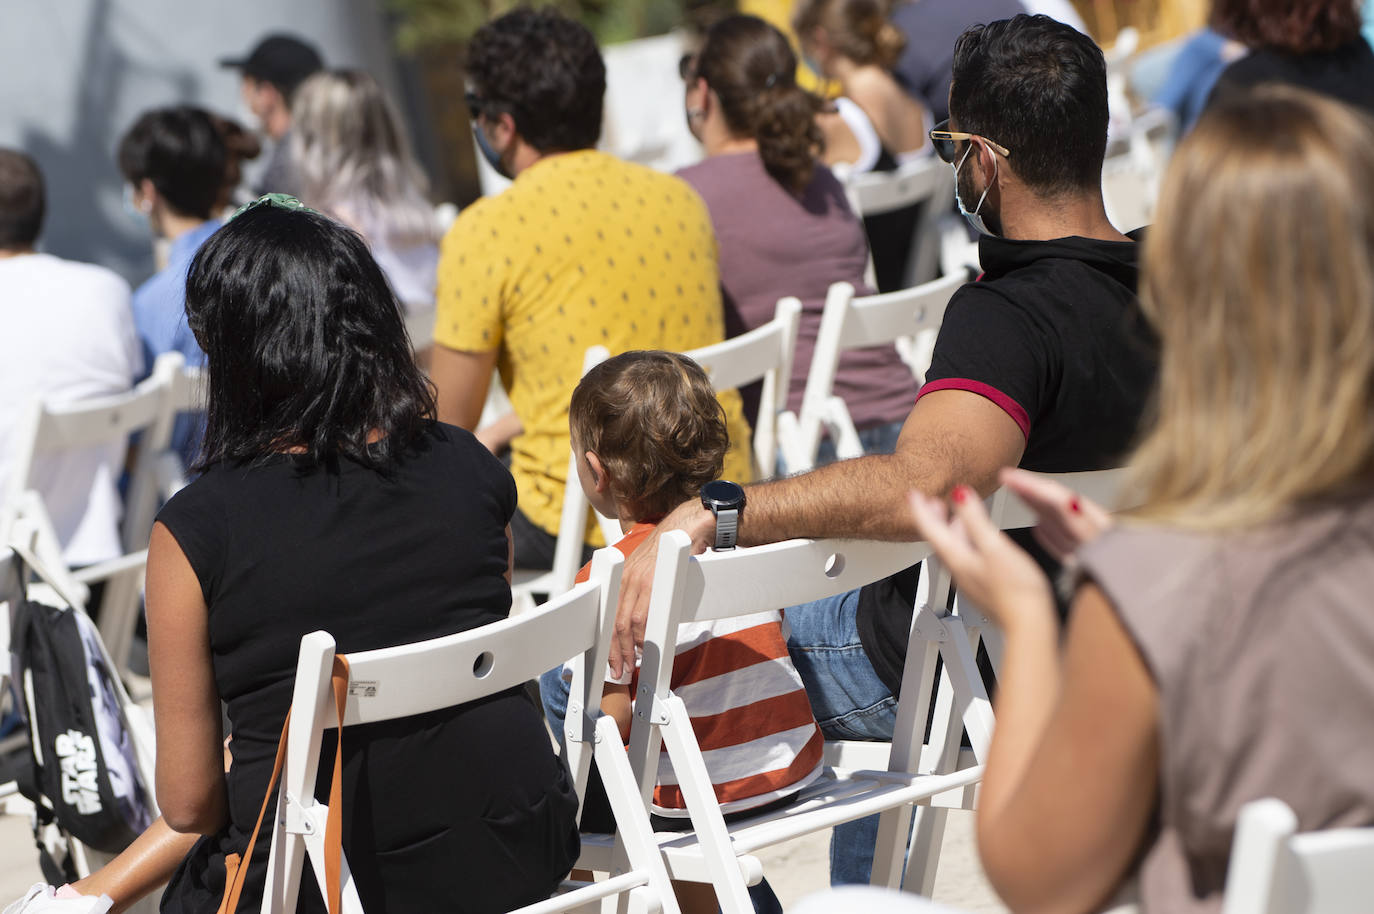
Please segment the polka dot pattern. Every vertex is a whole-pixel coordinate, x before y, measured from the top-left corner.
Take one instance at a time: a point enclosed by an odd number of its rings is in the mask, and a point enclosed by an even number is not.
[[[526,432],[512,443],[512,465],[521,509],[537,526],[557,532],[568,459],[567,409],[587,347],[604,344],[613,354],[631,349],[688,350],[721,341],[724,330],[715,241],[705,204],[682,180],[590,150],[553,156],[529,168],[502,195],[478,201],[464,211],[444,239],[438,273],[436,341],[450,349],[498,352],[497,367]],[[727,478],[747,481],[749,435],[736,392],[722,393],[733,445],[724,470]],[[589,542],[601,545],[600,533],[589,523]]]

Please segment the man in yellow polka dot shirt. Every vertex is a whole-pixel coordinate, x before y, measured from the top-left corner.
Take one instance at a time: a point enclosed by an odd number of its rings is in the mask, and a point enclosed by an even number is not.
[[[494,20],[478,32],[468,49],[469,103],[479,144],[492,165],[515,180],[503,194],[478,201],[462,213],[442,244],[432,376],[438,388],[440,419],[472,429],[480,417],[494,366],[513,403],[511,465],[520,504],[512,525],[517,567],[549,567],[560,518],[570,444],[566,411],[588,347],[602,344],[614,354],[631,349],[688,350],[721,341],[724,327],[714,238],[708,212],[696,193],[679,179],[597,152],[606,74],[595,40],[583,26],[552,12],[521,9]],[[726,478],[743,482],[749,475],[749,433],[736,392],[721,393],[733,445],[725,467]],[[589,522],[586,542],[601,546],[599,531]]]

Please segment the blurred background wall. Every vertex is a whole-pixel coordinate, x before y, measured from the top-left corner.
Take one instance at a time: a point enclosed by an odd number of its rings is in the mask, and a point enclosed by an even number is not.
[[[218,66],[220,57],[243,57],[263,34],[275,31],[293,32],[318,45],[328,66],[358,66],[370,70],[394,96],[413,125],[424,126],[429,118],[416,116],[420,101],[414,73],[398,65],[385,12],[372,0],[234,0],[230,2],[171,0],[4,0],[0,5],[0,145],[22,149],[37,159],[45,174],[50,198],[42,248],[60,256],[103,263],[136,283],[153,271],[149,235],[123,208],[121,179],[113,157],[119,138],[141,112],[149,108],[182,103],[199,104],[256,127],[240,99],[238,73]],[[421,135],[416,148],[432,171],[434,146]]]

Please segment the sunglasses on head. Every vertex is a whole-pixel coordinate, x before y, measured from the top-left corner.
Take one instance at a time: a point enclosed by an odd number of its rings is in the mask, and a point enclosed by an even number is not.
[[[984,137],[969,133],[948,130],[949,122],[948,118],[939,123],[928,133],[936,153],[945,163],[954,164],[959,156],[962,148],[960,144],[976,139],[981,140],[996,152],[1006,158],[1010,157],[1009,150],[999,144]]]
[[[694,77],[696,56],[693,52],[682,55],[678,63],[678,70],[680,77],[684,82],[688,81]]]

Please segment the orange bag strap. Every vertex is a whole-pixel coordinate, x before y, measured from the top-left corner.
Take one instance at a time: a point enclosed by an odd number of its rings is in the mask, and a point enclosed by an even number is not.
[[[336,654],[333,660],[331,683],[338,724],[336,750],[329,795],[324,842],[326,884],[324,892],[329,914],[341,914],[341,848],[342,826],[341,804],[342,786],[342,744],[343,722],[349,679],[349,666],[345,657]],[[284,766],[290,723],[289,708],[282,730],[273,769],[256,824],[241,860],[233,872],[217,914],[235,914],[253,853],[268,806]]]

